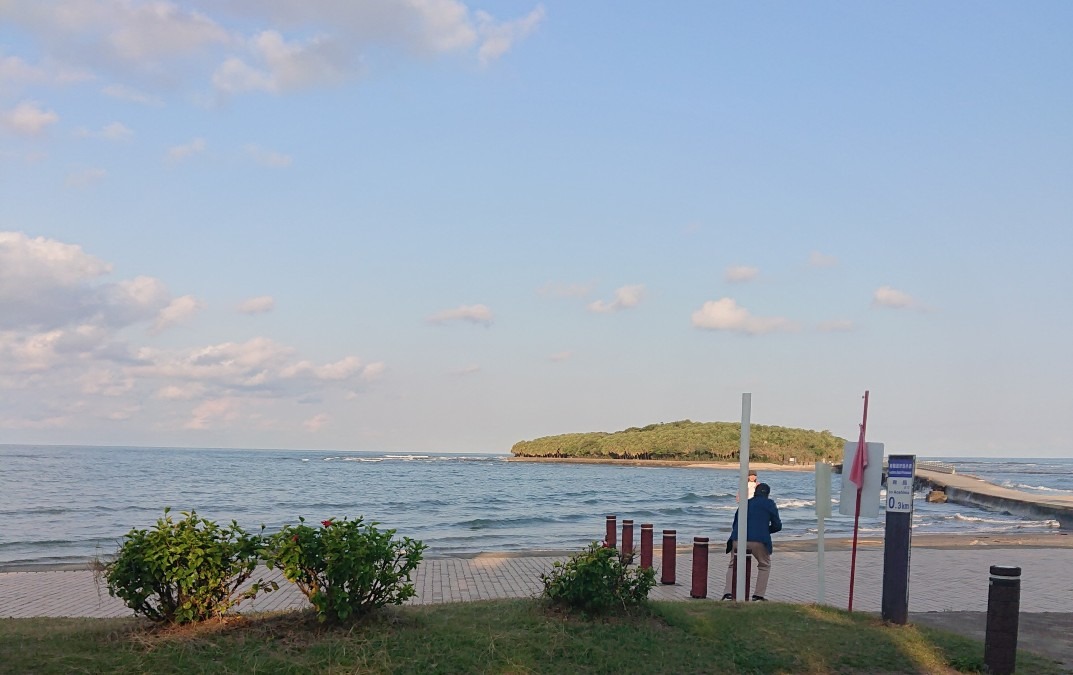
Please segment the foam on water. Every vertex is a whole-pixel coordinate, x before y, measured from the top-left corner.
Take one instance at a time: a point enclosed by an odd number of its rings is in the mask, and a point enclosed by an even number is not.
[[[130,528],[150,528],[169,505],[175,512],[194,509],[202,516],[225,523],[235,518],[246,530],[274,530],[303,516],[312,524],[329,517],[359,516],[430,544],[430,554],[503,550],[578,548],[604,536],[605,515],[635,519],[635,538],[643,521],[652,523],[655,530],[676,529],[681,542],[699,535],[724,540],[734,516],[739,473],[734,470],[511,462],[502,455],[435,455],[335,452],[125,448],[0,446],[0,564],[19,562],[80,562],[111,553]],[[1056,521],[1034,520],[952,504],[928,504],[920,493],[915,501],[914,529],[931,533],[1003,533],[1055,530]],[[816,532],[814,477],[811,472],[762,472],[761,480],[769,484],[785,525],[775,540],[813,538]],[[1073,460],[1033,460],[1028,466],[1009,461],[965,460],[966,466],[1001,480],[1055,492],[1068,491]],[[836,514],[824,522],[827,536],[851,535],[854,518]],[[879,518],[862,519],[860,532],[870,536],[883,533],[882,509]],[[834,476],[833,495],[839,495],[840,477]]]

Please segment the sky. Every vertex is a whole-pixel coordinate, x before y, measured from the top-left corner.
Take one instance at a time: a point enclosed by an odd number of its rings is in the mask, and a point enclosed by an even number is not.
[[[608,431],[674,420],[738,421],[748,392],[753,423],[817,429],[855,440],[869,390],[867,437],[892,452],[936,456],[1073,456],[1068,420],[1073,403],[1073,3],[680,2],[667,3],[429,0],[249,0],[176,2],[129,0],[0,0],[0,443],[365,450],[415,452],[507,452],[516,441],[567,432]]]

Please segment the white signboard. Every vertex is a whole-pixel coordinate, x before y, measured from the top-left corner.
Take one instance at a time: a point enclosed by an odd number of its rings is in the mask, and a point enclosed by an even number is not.
[[[830,518],[832,515],[831,498],[831,465],[825,462],[817,462],[815,465],[815,491],[816,513],[818,518]]]
[[[864,485],[862,490],[860,516],[868,518],[879,517],[879,512],[884,452],[884,443],[870,443],[866,443],[868,461],[864,475]],[[854,516],[857,496],[857,485],[848,479],[857,449],[858,441],[847,441],[844,450],[839,510],[842,515]]]
[[[888,469],[886,509],[887,513],[911,513],[913,509],[913,490],[915,467],[915,456],[895,455],[888,458]]]

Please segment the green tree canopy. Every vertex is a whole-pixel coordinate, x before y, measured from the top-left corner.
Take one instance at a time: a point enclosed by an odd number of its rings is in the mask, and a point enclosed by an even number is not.
[[[630,428],[613,433],[601,432],[575,433],[544,437],[516,443],[511,450],[512,455],[520,457],[642,459],[708,461],[734,461],[738,460],[740,441],[740,422],[696,422],[684,420]],[[774,426],[752,425],[750,431],[750,459],[760,462],[786,463],[791,457],[803,462],[838,461],[846,441],[828,432]]]

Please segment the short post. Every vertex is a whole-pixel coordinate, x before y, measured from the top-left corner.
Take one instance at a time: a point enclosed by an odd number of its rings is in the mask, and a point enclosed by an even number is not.
[[[608,515],[606,518],[606,524],[605,545],[610,548],[617,548],[617,515]]]
[[[746,556],[745,577],[744,596],[740,601],[748,601],[751,587],[751,572],[752,554],[747,552]],[[737,579],[737,563],[738,557],[735,553],[732,558],[732,578]],[[732,595],[734,600],[738,600],[737,593],[737,588],[735,584],[732,587]]]
[[[990,575],[984,657],[985,671],[998,675],[1005,675],[1015,672],[1019,616],[1019,604],[1021,567],[992,565],[990,569]]]
[[[653,554],[653,525],[649,523],[641,525],[640,546],[640,566],[643,570],[652,568]]]
[[[621,551],[623,555],[631,555],[633,552],[633,519],[624,519],[622,522],[622,534]]]
[[[661,575],[661,583],[665,585],[671,585],[675,584],[676,578],[676,530],[668,530],[664,529],[663,533]]]
[[[692,582],[690,596],[692,598],[702,599],[707,597],[708,558],[709,550],[709,537],[694,537],[693,555],[692,564]]]

